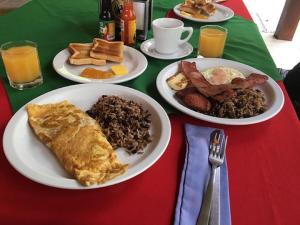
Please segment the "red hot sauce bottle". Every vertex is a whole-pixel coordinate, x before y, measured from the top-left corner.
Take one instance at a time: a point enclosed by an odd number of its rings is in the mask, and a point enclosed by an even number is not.
[[[124,0],[123,8],[121,16],[121,39],[124,43],[126,45],[130,46],[134,46],[136,42],[136,16],[133,8],[133,4],[132,0]]]

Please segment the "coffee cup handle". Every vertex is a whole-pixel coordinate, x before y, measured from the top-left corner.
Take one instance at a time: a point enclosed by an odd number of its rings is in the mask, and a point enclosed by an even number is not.
[[[186,38],[179,41],[180,44],[182,44],[188,41],[191,37],[193,32],[193,28],[191,27],[183,27],[182,29],[182,33],[186,31],[189,33],[187,37]]]

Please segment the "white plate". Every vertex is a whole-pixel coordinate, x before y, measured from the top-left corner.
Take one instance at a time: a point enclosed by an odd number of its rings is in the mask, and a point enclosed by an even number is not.
[[[111,185],[119,183],[129,179],[143,172],[157,161],[164,152],[168,144],[170,138],[171,128],[169,118],[164,110],[155,100],[141,92],[127,87],[110,84],[83,84],[70,86],[58,89],[47,93],[29,102],[41,104],[58,102],[64,100],[68,100],[84,111],[90,108],[102,94],[111,95],[117,95],[122,97],[142,104],[143,108],[149,111],[152,120],[151,124],[150,133],[154,140],[146,146],[144,154],[128,155],[124,149],[117,149],[116,152],[119,160],[123,163],[129,163],[129,170],[124,174],[113,179],[103,184],[86,187],[82,186],[65,172],[49,149],[40,142],[34,134],[28,124],[28,119],[26,110],[24,105],[12,118],[7,125],[4,133],[3,140],[4,152],[8,160],[15,169],[28,178],[37,182],[50,186],[69,189],[80,189],[97,188]]]
[[[186,19],[198,22],[218,22],[225,21],[231,19],[234,15],[234,14],[233,10],[225,6],[217,4],[214,4],[216,8],[216,13],[215,11],[214,15],[210,16],[206,19],[202,19],[194,18],[190,16],[184,15],[181,14],[179,8],[181,4],[179,4],[175,6],[173,10],[176,15]]]
[[[147,55],[148,55],[154,58],[163,59],[167,59],[165,60],[172,59],[177,59],[182,58],[189,55],[193,52],[193,47],[190,43],[186,42],[179,46],[179,50],[177,52],[170,54],[162,54],[156,51],[155,48],[155,43],[154,39],[150,39],[145,41],[141,44],[141,51]]]
[[[140,52],[132,47],[124,46],[124,62],[120,63],[126,65],[128,70],[128,74],[106,79],[93,79],[81,77],[79,75],[84,69],[89,67],[101,70],[105,70],[105,71],[110,69],[112,65],[119,65],[119,63],[111,62],[107,61],[107,64],[102,66],[90,65],[72,65],[68,63],[68,59],[70,55],[69,51],[67,48],[61,51],[54,57],[53,62],[53,66],[56,72],[65,78],[79,83],[89,83],[93,82],[106,83],[119,83],[123,82],[128,81],[137,77],[143,73],[147,67],[148,63],[146,57]]]
[[[255,86],[255,88],[261,90],[265,94],[266,98],[267,110],[263,113],[254,117],[237,119],[221,118],[211,116],[192,110],[181,104],[178,100],[174,98],[174,92],[168,85],[166,81],[168,77],[174,75],[177,71],[179,62],[175,62],[164,68],[159,74],[156,81],[156,84],[159,92],[165,100],[169,102],[170,104],[182,112],[196,118],[214,123],[230,125],[245,125],[258,123],[269,119],[276,115],[281,109],[284,103],[284,96],[281,89],[275,81],[270,77],[264,84]],[[203,71],[209,68],[220,66],[228,67],[236,69],[240,71],[245,75],[249,75],[251,73],[257,73],[266,75],[266,74],[250,66],[237,62],[229,60],[212,58],[191,58],[184,61],[196,62],[198,70]]]

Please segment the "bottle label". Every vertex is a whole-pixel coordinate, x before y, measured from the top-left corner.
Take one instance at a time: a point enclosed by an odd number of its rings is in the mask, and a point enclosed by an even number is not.
[[[112,21],[108,21],[100,20],[99,24],[100,26],[99,32],[100,38],[111,41],[115,39],[115,23],[112,19]]]
[[[125,45],[134,45],[136,41],[136,20],[131,20],[127,21],[121,20],[121,38]]]

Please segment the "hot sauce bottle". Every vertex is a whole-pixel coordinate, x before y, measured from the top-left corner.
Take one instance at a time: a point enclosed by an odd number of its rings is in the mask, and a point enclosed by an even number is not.
[[[121,16],[121,39],[124,43],[126,45],[130,46],[134,46],[136,42],[136,18],[135,13],[133,8],[133,4],[132,0],[124,0],[122,13]]]
[[[99,18],[99,34],[100,38],[110,41],[114,40],[115,38],[115,22],[112,10],[111,0],[99,0],[99,13],[100,11]]]

